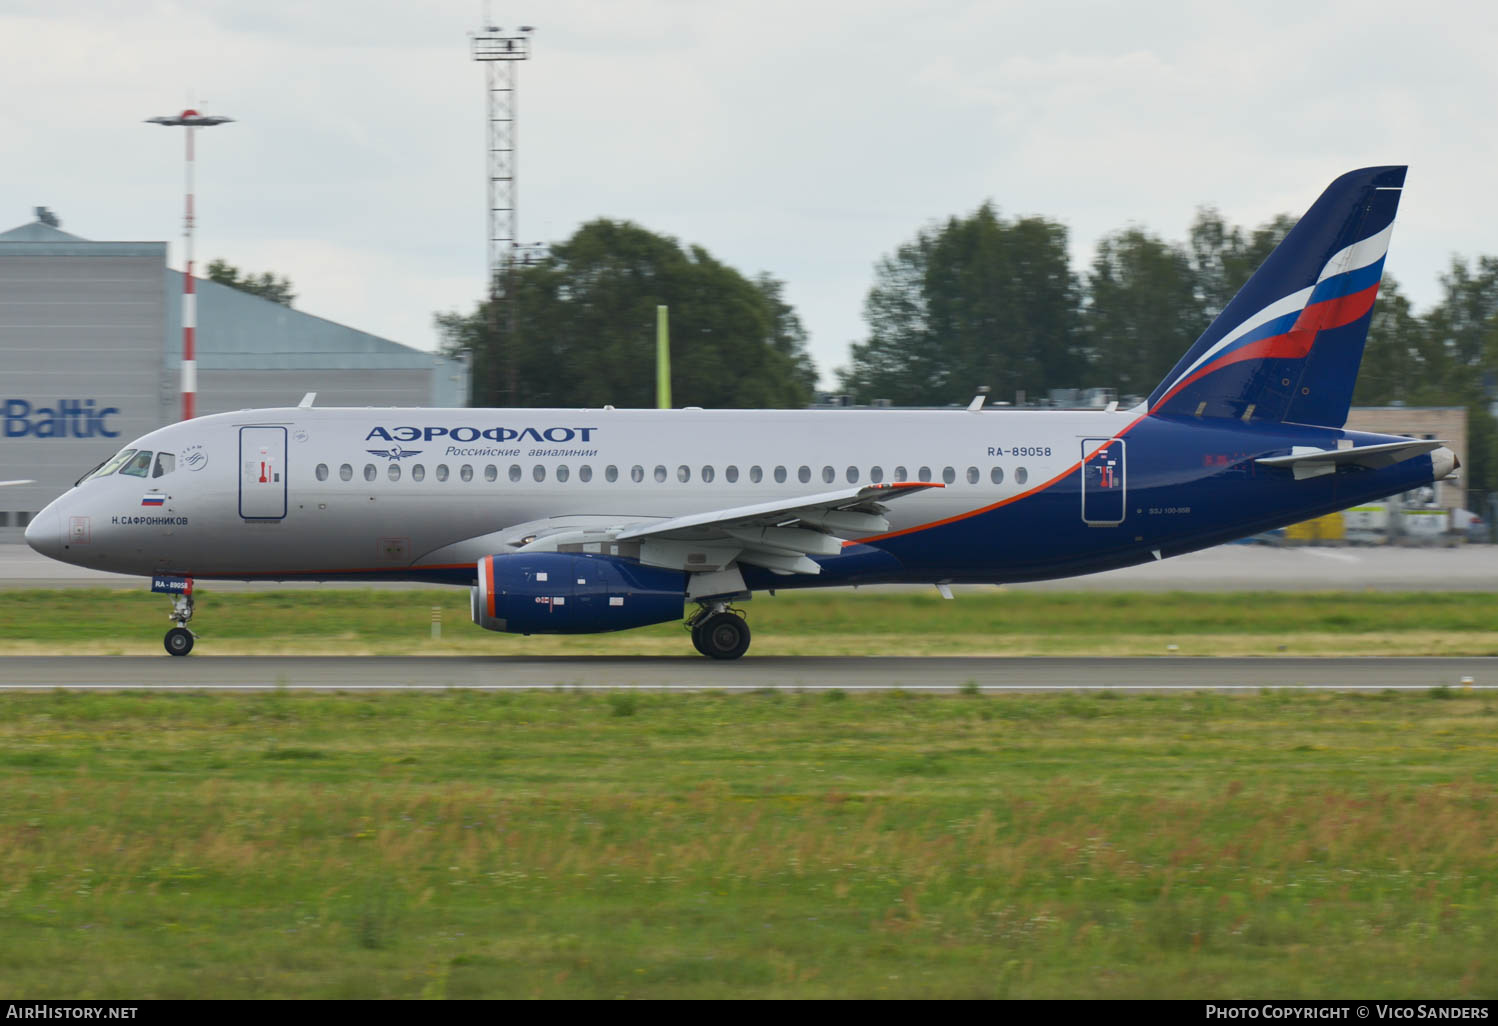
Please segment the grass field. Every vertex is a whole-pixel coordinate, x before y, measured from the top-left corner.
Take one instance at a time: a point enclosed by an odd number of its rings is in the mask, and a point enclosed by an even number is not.
[[[867,591],[763,595],[744,605],[755,633],[751,655],[1158,655],[1174,644],[1182,655],[1498,655],[1498,593],[1071,593],[1000,590],[962,593],[952,602],[930,592]],[[373,591],[352,589],[214,592],[211,585],[200,592],[193,628],[201,634],[195,656],[261,654],[575,654],[690,655],[690,643],[677,623],[608,635],[519,637],[482,631],[470,622],[466,589]],[[159,654],[171,601],[141,590],[0,590],[0,654]],[[440,608],[444,634],[439,642],[430,638],[432,607]]]
[[[0,694],[0,992],[31,997],[865,996],[870,997],[1498,997],[1498,702],[1444,689],[1421,694],[1067,695],[433,693],[428,695]]]

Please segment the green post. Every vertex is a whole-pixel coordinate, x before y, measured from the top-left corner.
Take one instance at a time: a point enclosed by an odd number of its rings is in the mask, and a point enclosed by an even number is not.
[[[657,305],[657,405],[659,409],[668,409],[672,408],[668,316],[668,307],[664,305]]]

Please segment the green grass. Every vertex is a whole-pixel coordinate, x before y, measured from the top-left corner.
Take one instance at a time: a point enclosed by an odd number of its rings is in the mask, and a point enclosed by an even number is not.
[[[1064,695],[439,693],[422,695],[0,694],[0,992],[40,997],[1207,997],[1498,997],[1498,703],[1469,691],[1424,694]]]
[[[1076,593],[999,590],[960,593],[954,602],[929,592],[783,593],[744,604],[755,633],[752,655],[947,654],[997,655],[1156,655],[1175,644],[1182,655],[1369,655],[1498,655],[1498,593]],[[213,592],[211,585],[200,593],[194,628],[202,634],[197,654],[691,654],[690,644],[676,623],[609,635],[528,638],[484,632],[470,623],[466,590],[415,591],[328,590],[321,591]],[[20,589],[0,592],[0,654],[159,654],[170,602],[143,591]],[[430,639],[431,607],[442,610],[443,638]]]

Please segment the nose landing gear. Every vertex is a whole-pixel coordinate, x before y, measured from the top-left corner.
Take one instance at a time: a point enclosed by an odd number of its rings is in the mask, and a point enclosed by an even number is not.
[[[731,609],[725,600],[701,601],[699,611],[688,620],[686,625],[691,632],[693,643],[699,653],[714,659],[729,660],[740,658],[749,648],[751,634],[747,622],[741,613]]]
[[[171,656],[185,656],[192,650],[195,640],[195,634],[186,627],[194,612],[194,604],[191,579],[187,579],[183,590],[174,590],[175,598],[169,619],[176,625],[166,632],[163,641],[165,649]]]

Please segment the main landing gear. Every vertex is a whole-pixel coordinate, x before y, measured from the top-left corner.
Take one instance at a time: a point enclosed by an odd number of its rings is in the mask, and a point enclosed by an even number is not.
[[[691,632],[693,644],[700,653],[711,658],[723,660],[737,659],[747,651],[752,636],[746,620],[740,612],[730,609],[726,600],[701,601],[699,611],[687,621],[686,626]]]
[[[191,592],[176,594],[170,619],[177,625],[168,630],[164,637],[164,647],[171,656],[186,656],[193,648],[195,636],[186,626],[193,616],[194,604]]]

